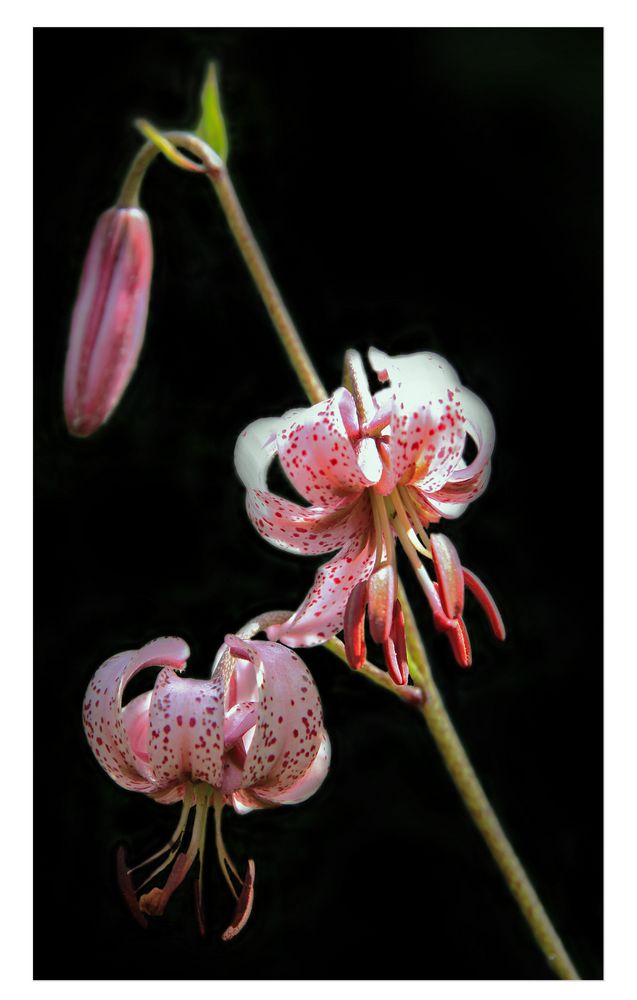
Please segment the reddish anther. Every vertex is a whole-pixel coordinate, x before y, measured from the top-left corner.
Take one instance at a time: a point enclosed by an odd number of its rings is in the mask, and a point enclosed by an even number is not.
[[[407,682],[409,674],[405,634],[405,622],[402,608],[397,598],[394,604],[391,637],[395,645],[396,656],[402,675],[404,679],[403,683]]]
[[[407,684],[409,676],[405,637],[404,618],[400,602],[396,599],[393,606],[392,625],[390,635],[383,645],[384,656],[388,671],[392,679],[398,687]]]
[[[379,644],[383,643],[389,638],[392,627],[396,587],[396,578],[393,566],[388,565],[375,570],[368,580],[368,616],[371,635],[374,641]]]
[[[365,625],[365,611],[367,603],[367,582],[361,582],[354,587],[347,602],[344,621],[344,644],[349,666],[356,670],[360,669],[365,661],[366,655],[366,648],[364,635]]]
[[[505,627],[499,611],[490,593],[483,583],[470,571],[464,568],[463,573],[465,582],[467,587],[476,598],[483,609],[486,615],[492,630],[495,637],[502,641],[505,639],[506,635]]]
[[[222,941],[227,941],[233,938],[240,932],[247,922],[250,916],[253,906],[254,896],[255,862],[250,858],[241,893],[237,902],[236,910],[231,923],[222,936]]]
[[[148,926],[146,918],[140,908],[131,877],[126,861],[124,848],[121,844],[117,849],[116,858],[116,869],[118,885],[123,898],[134,919],[144,928]]]
[[[435,533],[430,536],[431,548],[436,575],[439,585],[439,594],[443,608],[448,617],[454,619],[462,615],[464,604],[464,586],[463,569],[456,549],[449,539],[441,533]]]
[[[466,627],[462,618],[452,619],[447,630],[447,635],[456,660],[461,667],[466,668],[470,667],[472,662],[472,654],[470,642]]]

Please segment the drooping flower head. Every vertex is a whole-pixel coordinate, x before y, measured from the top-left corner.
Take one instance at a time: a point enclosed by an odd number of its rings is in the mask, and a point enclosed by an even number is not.
[[[90,435],[106,421],[118,403],[134,371],[144,338],[153,260],[152,239],[147,215],[140,208],[115,206],[101,215],[94,230],[85,260],[73,314],[64,376],[64,407],[67,426],[72,435],[84,437]]]
[[[452,366],[435,354],[421,353],[393,358],[372,347],[368,357],[381,382],[390,384],[371,395],[360,355],[351,350],[346,357],[347,388],[341,387],[326,401],[275,419],[256,420],[240,435],[235,453],[237,471],[247,489],[247,510],[252,523],[263,537],[280,548],[305,555],[339,551],[318,571],[313,586],[301,606],[286,623],[269,628],[268,635],[294,647],[320,644],[343,630],[349,662],[356,669],[365,661],[364,623],[366,609],[373,640],[382,644],[388,670],[397,684],[407,683],[408,675],[403,616],[397,594],[395,540],[400,540],[432,609],[435,626],[447,634],[456,658],[463,667],[471,665],[471,648],[462,616],[465,584],[485,609],[495,634],[504,639],[503,623],[488,592],[475,575],[462,568],[453,544],[441,533],[429,535],[428,528],[443,518],[456,519],[484,489],[488,481],[495,436],[493,421],[485,405],[462,384]],[[267,469],[275,457],[308,506],[298,505],[271,492],[267,485]],[[463,458],[467,436],[473,440],[477,454],[468,464]],[[422,560],[432,563],[437,580],[431,579]]]
[[[253,903],[254,862],[250,861],[243,883],[221,839],[221,811],[229,803],[239,814],[272,805],[301,803],[319,788],[329,769],[330,749],[317,688],[300,658],[288,648],[272,641],[256,641],[243,637],[258,630],[248,628],[239,635],[228,635],[214,663],[210,680],[181,678],[189,653],[188,645],[179,638],[162,638],[112,657],[99,667],[86,693],[83,715],[85,731],[93,753],[106,772],[123,788],[143,792],[163,804],[182,802],[181,818],[169,843],[137,868],[127,870],[122,850],[118,856],[119,878],[124,897],[136,918],[145,925],[145,915],[162,915],[170,898],[199,855],[200,867],[196,890],[197,914],[202,934],[204,930],[202,895],[202,864],[208,810],[212,804],[215,815],[215,841],[222,872],[237,902],[236,914],[223,939],[231,938],[246,924]],[[137,672],[152,666],[162,667],[151,690],[122,705],[126,685]],[[131,875],[154,861],[160,863],[135,890]],[[159,874],[173,864],[163,887],[147,888]],[[183,847],[191,809],[195,811],[189,846]]]

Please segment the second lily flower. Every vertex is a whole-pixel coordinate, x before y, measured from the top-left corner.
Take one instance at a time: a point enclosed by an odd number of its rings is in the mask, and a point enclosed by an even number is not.
[[[257,420],[240,435],[235,453],[237,471],[247,489],[247,511],[258,532],[277,547],[301,554],[338,553],[317,572],[313,587],[291,619],[268,630],[268,636],[294,647],[320,644],[343,630],[349,665],[358,669],[365,660],[364,622],[366,608],[373,640],[382,644],[388,669],[396,684],[408,682],[403,616],[397,594],[395,539],[400,541],[430,604],[436,628],[446,633],[457,661],[464,667],[471,664],[471,648],[462,616],[465,584],[485,610],[495,635],[503,640],[505,626],[486,587],[461,564],[453,544],[440,532],[429,537],[427,529],[442,518],[456,519],[486,487],[496,432],[489,411],[477,396],[461,385],[455,370],[439,355],[423,353],[393,358],[372,347],[368,360],[381,381],[391,384],[371,395],[360,355],[350,350],[346,358],[346,388],[339,388],[328,400],[306,409],[291,411],[280,418]],[[292,485],[311,506],[301,506],[272,493],[267,486],[267,470],[275,454]],[[476,455],[468,465],[463,458],[467,434],[475,443]],[[436,581],[428,575],[421,558],[432,561]]]

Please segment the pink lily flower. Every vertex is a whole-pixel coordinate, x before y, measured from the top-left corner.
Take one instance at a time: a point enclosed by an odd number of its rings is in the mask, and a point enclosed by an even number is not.
[[[447,633],[457,661],[464,667],[471,664],[471,650],[462,615],[465,585],[479,600],[498,639],[505,635],[501,617],[485,586],[461,565],[454,547],[441,533],[429,536],[428,528],[442,518],[456,519],[487,486],[495,437],[493,421],[487,407],[462,384],[453,368],[436,354],[422,353],[392,358],[372,347],[368,358],[380,381],[391,384],[371,395],[360,354],[350,350],[346,356],[347,388],[340,388],[328,399],[307,409],[291,411],[280,418],[257,420],[242,432],[235,451],[236,470],[247,489],[247,513],[258,532],[276,547],[301,554],[337,553],[318,570],[314,584],[301,606],[286,623],[268,628],[267,635],[293,647],[319,645],[342,630],[350,666],[360,668],[365,658],[365,613],[373,640],[382,645],[387,668],[397,685],[408,682],[408,669],[402,610],[397,596],[396,539],[401,543],[432,609],[435,626]],[[309,505],[303,506],[278,496],[267,488],[267,469],[276,455],[288,479]],[[467,436],[475,443],[476,455],[467,465],[463,457]],[[433,565],[436,581],[430,577],[422,560]]]
[[[87,690],[83,712],[84,730],[95,757],[107,773],[124,788],[145,793],[162,804],[183,803],[177,830],[164,848],[133,869],[127,869],[122,848],[118,857],[119,880],[125,899],[136,919],[145,926],[147,915],[160,915],[198,856],[200,863],[196,892],[196,906],[200,931],[205,933],[202,898],[202,863],[209,806],[214,808],[216,848],[221,870],[237,902],[234,919],[222,937],[227,941],[241,930],[250,915],[253,900],[254,862],[250,860],[243,881],[226,850],[221,835],[221,812],[228,803],[241,815],[255,809],[303,802],[320,787],[329,769],[330,749],[317,688],[301,659],[288,648],[271,641],[253,641],[229,634],[215,659],[210,680],[180,678],[189,655],[189,646],[180,638],[159,638],[138,649],[119,653],[100,666]],[[126,685],[136,673],[150,666],[162,666],[152,689],[122,705]],[[135,890],[131,874],[155,861],[159,863]],[[172,869],[163,886],[142,890],[172,863]],[[189,845],[183,849],[189,815],[194,807],[194,819]]]
[[[116,406],[133,374],[144,338],[153,260],[152,239],[147,215],[137,207],[112,207],[100,216],[89,244],[73,314],[64,376],[64,407],[67,426],[71,434],[82,437],[90,435],[104,423]]]

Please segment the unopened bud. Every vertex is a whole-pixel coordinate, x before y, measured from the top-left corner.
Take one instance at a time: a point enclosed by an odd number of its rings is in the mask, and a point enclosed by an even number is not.
[[[97,222],[87,253],[73,314],[65,369],[64,396],[65,419],[70,433],[82,437],[90,435],[106,421],[116,406],[134,371],[144,338],[153,260],[152,239],[147,215],[139,208],[115,207],[104,212]]]

